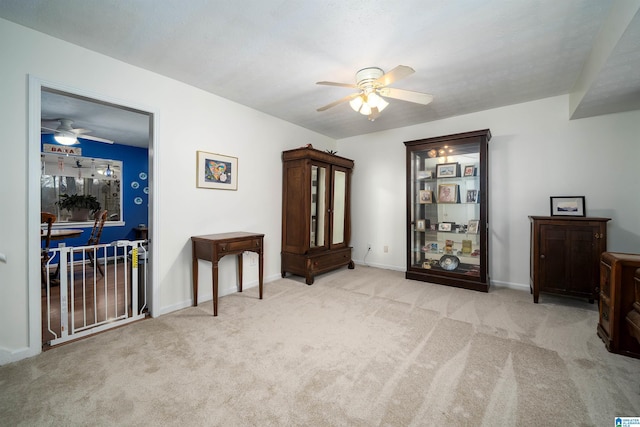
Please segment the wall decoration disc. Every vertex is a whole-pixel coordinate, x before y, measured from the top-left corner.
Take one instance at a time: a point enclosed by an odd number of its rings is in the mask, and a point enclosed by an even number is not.
[[[149,194],[149,189],[148,187],[144,187],[143,190],[143,191],[145,194]]]
[[[146,180],[147,178],[147,174],[144,172],[140,172],[139,174],[139,178],[142,180]]]
[[[137,197],[134,199],[134,203],[137,205],[141,205],[143,201],[141,197]]]
[[[139,183],[135,181],[134,181],[131,183],[131,187],[134,189],[138,189],[139,187]]]

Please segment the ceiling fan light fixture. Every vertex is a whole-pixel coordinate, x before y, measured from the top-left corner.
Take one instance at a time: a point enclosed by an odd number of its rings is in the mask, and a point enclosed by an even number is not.
[[[371,107],[368,103],[363,103],[363,104],[360,110],[358,111],[362,114],[366,116],[369,116],[371,113],[372,112]]]
[[[359,95],[351,100],[349,103],[351,107],[354,111],[359,112],[363,104],[363,102],[362,95]]]
[[[76,137],[75,136],[65,132],[55,132],[54,137],[55,141],[63,145],[73,145],[77,143],[78,142]]]
[[[379,112],[380,112],[386,108],[386,107],[390,104],[386,101],[380,96],[374,92],[373,92],[368,95],[368,103],[371,108],[377,108]]]

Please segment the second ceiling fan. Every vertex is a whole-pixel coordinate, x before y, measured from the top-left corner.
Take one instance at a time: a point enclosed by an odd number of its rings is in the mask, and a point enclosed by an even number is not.
[[[356,74],[356,84],[321,81],[316,84],[360,89],[359,91],[317,109],[317,111],[324,111],[335,106],[348,101],[353,110],[367,116],[372,121],[376,119],[380,113],[389,104],[382,97],[392,98],[423,105],[429,104],[433,99],[432,95],[424,93],[387,87],[396,81],[411,75],[415,72],[410,66],[399,65],[387,73],[377,67],[370,67],[359,70]]]

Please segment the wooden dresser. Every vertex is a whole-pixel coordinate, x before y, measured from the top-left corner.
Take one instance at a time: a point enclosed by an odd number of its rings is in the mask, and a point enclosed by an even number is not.
[[[598,334],[604,342],[607,349],[612,352],[640,359],[640,342],[637,337],[640,333],[633,326],[639,315],[633,314],[640,309],[640,300],[637,296],[640,290],[636,291],[638,285],[634,278],[636,272],[640,267],[640,255],[609,252],[602,253],[600,265],[600,288],[599,322],[597,329]]]
[[[537,303],[541,292],[587,298],[592,304],[599,296],[599,265],[600,255],[606,250],[608,218],[584,217],[530,216],[531,228],[530,277],[530,288],[534,298],[534,303]]]

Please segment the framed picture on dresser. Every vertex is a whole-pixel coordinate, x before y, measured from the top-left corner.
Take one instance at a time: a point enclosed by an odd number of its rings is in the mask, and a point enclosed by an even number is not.
[[[550,199],[551,216],[574,216],[585,217],[585,196],[552,196]]]

